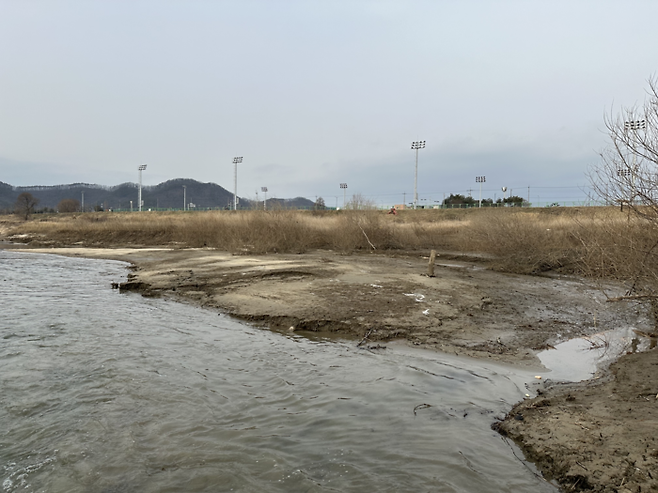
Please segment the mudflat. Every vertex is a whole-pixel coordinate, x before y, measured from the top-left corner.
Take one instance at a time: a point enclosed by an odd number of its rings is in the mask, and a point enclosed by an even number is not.
[[[435,262],[434,277],[428,277],[428,256],[418,252],[342,255],[327,250],[302,254],[234,255],[209,249],[167,249],[37,248],[30,251],[88,257],[109,258],[131,262],[134,266],[127,282],[119,286],[123,290],[137,291],[147,296],[176,297],[204,307],[216,308],[235,317],[275,330],[332,332],[374,343],[401,338],[412,344],[435,348],[442,351],[529,366],[541,366],[535,354],[560,340],[590,334],[623,324],[641,324],[642,315],[627,305],[606,303],[602,291],[575,278],[556,278],[499,273],[486,269],[482,261],[454,254],[440,254]]]
[[[601,289],[580,279],[563,276],[529,276],[489,271],[486,259],[441,252],[436,260],[433,277],[428,276],[428,252],[358,253],[346,256],[326,249],[300,254],[235,255],[211,249],[137,248],[33,248],[29,251],[128,261],[133,265],[129,279],[119,288],[152,296],[172,297],[209,308],[215,308],[257,325],[281,331],[333,332],[353,339],[364,347],[379,351],[391,339],[404,339],[410,344],[473,357],[487,358],[531,368],[541,368],[536,353],[566,339],[627,325],[645,329],[652,323],[645,312],[630,304],[608,303]],[[658,447],[651,434],[656,428],[658,352],[654,351],[623,356],[601,378],[578,384],[539,387],[540,396],[520,403],[496,429],[514,439],[549,479],[555,479],[568,491],[658,491]]]

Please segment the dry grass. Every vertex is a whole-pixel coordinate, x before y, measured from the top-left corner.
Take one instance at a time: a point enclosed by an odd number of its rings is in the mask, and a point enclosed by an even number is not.
[[[373,250],[435,248],[446,245],[445,238],[457,228],[451,222],[407,221],[375,211],[342,211],[338,213],[314,214],[301,211],[243,211],[237,212],[212,211],[192,213],[95,213],[71,215],[54,215],[22,223],[12,229],[13,234],[33,234],[64,244],[80,243],[91,246],[159,245],[172,244],[189,247],[211,247],[236,253],[294,252],[302,253],[310,249],[326,248],[348,253],[359,250]]]
[[[276,252],[302,253],[311,249],[331,249],[348,254],[356,251],[425,250],[433,249],[487,254],[493,258],[494,267],[511,272],[535,273],[548,270],[558,270],[596,277],[628,279],[640,272],[653,277],[658,238],[658,229],[649,221],[633,217],[612,208],[561,208],[543,210],[499,209],[402,211],[397,217],[378,211],[348,211],[315,213],[300,211],[218,211],[183,213],[120,213],[58,214],[12,224],[10,219],[1,221],[4,230],[14,234],[31,234],[61,245],[81,244],[91,246],[171,245],[183,247],[210,247],[239,254]]]

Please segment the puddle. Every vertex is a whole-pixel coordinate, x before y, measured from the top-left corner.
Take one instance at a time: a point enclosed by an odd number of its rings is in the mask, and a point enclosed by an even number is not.
[[[655,341],[645,336],[638,334],[633,328],[626,328],[603,332],[586,337],[572,339],[556,345],[555,348],[542,351],[537,355],[543,365],[551,371],[545,377],[558,381],[576,382],[592,378],[598,370],[604,368],[626,352],[639,352],[644,351],[655,345]]]

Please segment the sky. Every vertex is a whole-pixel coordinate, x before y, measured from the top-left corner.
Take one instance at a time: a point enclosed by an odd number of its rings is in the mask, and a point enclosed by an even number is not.
[[[608,143],[604,119],[626,107],[644,104],[649,79],[658,73],[657,1],[407,0],[0,0],[0,181],[16,186],[68,184],[78,182],[112,185],[138,181],[138,165],[147,164],[142,184],[154,185],[170,179],[186,178],[215,183],[234,191],[234,156],[244,157],[238,168],[238,196],[253,198],[266,186],[268,197],[323,197],[328,206],[343,204],[342,183],[347,183],[347,198],[356,193],[380,205],[413,201],[416,155],[410,143],[424,139],[426,147],[418,151],[418,204],[430,205],[453,193],[480,195],[476,176],[486,176],[481,197],[502,198],[502,187],[535,203],[579,201],[587,197],[588,169],[601,161],[598,154]]]

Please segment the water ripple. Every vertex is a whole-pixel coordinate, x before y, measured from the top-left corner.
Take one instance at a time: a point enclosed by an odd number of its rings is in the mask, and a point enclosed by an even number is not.
[[[378,355],[358,350],[352,344],[256,330],[213,312],[109,289],[126,276],[124,263],[0,251],[0,263],[5,281],[0,285],[5,321],[0,328],[0,423],[0,468],[4,492],[197,492],[236,491],[313,492],[486,491],[490,492],[555,491],[551,486],[535,477],[490,428],[491,421],[506,410],[509,403],[521,399],[524,379],[533,377],[501,367],[430,353],[388,351]]]

